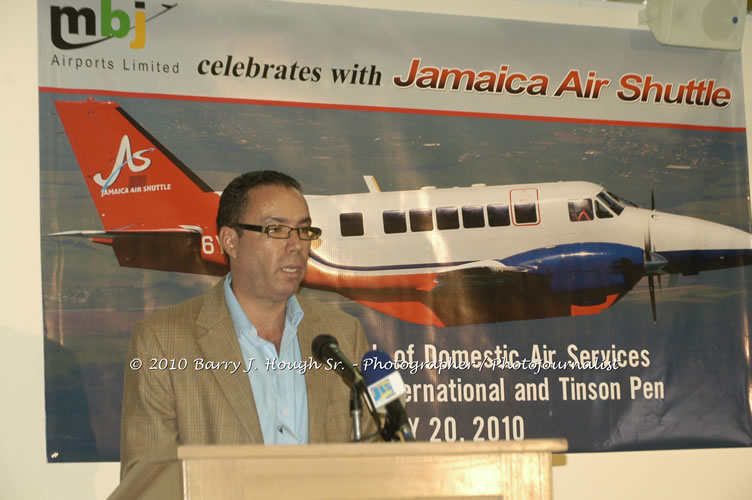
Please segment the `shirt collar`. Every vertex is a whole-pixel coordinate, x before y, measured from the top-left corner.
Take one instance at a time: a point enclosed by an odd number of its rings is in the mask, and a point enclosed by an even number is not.
[[[227,306],[237,335],[240,336],[247,332],[252,339],[258,339],[258,332],[244,312],[232,290],[231,285],[232,278],[231,273],[228,273],[223,284],[225,300]],[[295,295],[293,295],[287,300],[285,316],[286,326],[285,331],[287,330],[287,326],[291,326],[296,332],[298,326],[302,320],[304,315],[303,311]]]

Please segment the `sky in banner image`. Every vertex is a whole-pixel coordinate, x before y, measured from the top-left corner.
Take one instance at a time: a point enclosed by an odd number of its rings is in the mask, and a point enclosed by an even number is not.
[[[571,451],[750,446],[749,379],[750,225],[747,153],[738,55],[658,46],[647,32],[261,2],[246,10],[231,2],[217,12],[223,23],[208,25],[198,5],[137,6],[71,0],[65,6],[39,2],[41,219],[48,461],[118,460],[120,399],[132,324],[152,311],[203,293],[225,270],[211,224],[215,194],[240,172],[264,168],[283,170],[300,180],[323,239],[314,246],[304,293],[359,317],[371,342],[403,364],[408,409],[418,440],[455,441],[566,437]],[[201,196],[186,195],[185,186],[200,188]],[[66,22],[78,14],[78,34]]]

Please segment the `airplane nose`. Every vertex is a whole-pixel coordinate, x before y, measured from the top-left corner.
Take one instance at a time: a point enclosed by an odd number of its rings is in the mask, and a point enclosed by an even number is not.
[[[648,212],[649,227],[653,251],[669,261],[663,268],[667,272],[672,273],[695,274],[701,271],[742,266],[752,264],[752,235],[744,231],[728,226],[695,218],[657,212]]]

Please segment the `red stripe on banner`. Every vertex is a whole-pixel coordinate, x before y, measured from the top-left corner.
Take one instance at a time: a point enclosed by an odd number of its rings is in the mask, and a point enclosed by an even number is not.
[[[642,127],[742,133],[746,133],[746,127],[732,127],[710,126],[670,123],[646,122],[558,117],[538,116],[480,112],[421,109],[340,104],[333,104],[234,98],[165,94],[116,91],[93,89],[73,89],[49,87],[39,87],[40,93],[54,93],[63,94],[119,96],[123,97],[174,100],[181,101],[228,103],[251,104],[255,105],[289,107],[327,109],[395,113],[463,117],[518,120],[563,123]]]

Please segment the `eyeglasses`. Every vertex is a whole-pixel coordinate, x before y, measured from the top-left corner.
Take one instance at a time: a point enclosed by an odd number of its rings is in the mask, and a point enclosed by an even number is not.
[[[298,235],[301,240],[316,240],[322,235],[322,229],[315,227],[301,227],[295,228],[284,225],[275,224],[271,225],[263,226],[240,223],[236,223],[235,226],[242,229],[258,232],[265,233],[268,237],[276,239],[289,239],[293,231],[297,231]]]

